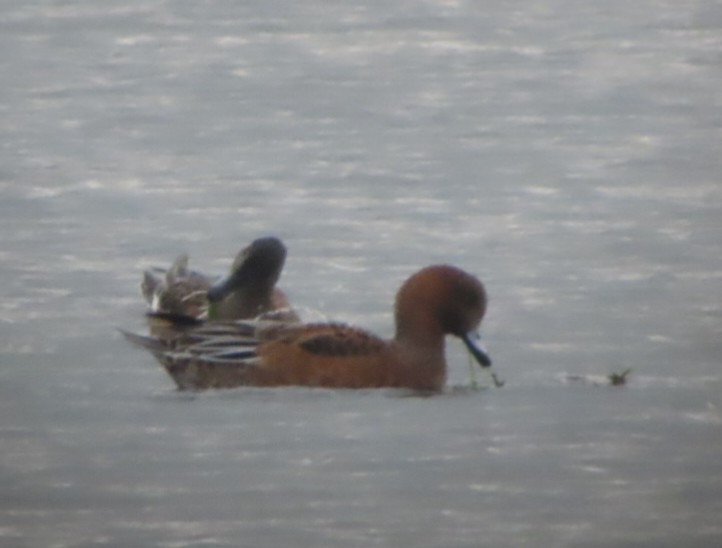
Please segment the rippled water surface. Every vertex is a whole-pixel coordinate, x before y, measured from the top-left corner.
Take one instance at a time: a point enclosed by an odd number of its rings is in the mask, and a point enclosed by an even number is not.
[[[722,202],[721,117],[722,7],[708,1],[572,2],[561,0],[507,3],[450,1],[326,3],[70,0],[5,2],[0,17],[0,481],[0,545],[5,546],[309,546],[449,547],[466,546],[719,546],[722,542]],[[426,264],[449,261],[481,276],[491,297],[483,335],[506,387],[471,390],[466,356],[457,341],[449,341],[449,390],[436,397],[416,397],[384,391],[240,390],[199,394],[180,394],[151,357],[126,345],[115,328],[142,329],[144,307],[138,288],[142,269],[187,251],[198,268],[221,274],[239,248],[265,233],[281,236],[290,250],[281,284],[301,310],[391,334],[393,292],[408,275]],[[607,374],[632,369],[626,387],[608,387]]]

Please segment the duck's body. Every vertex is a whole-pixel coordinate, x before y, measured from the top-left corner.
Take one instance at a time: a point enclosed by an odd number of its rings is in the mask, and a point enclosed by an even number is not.
[[[177,257],[169,269],[153,267],[144,271],[141,286],[141,292],[149,306],[152,313],[161,313],[201,319],[207,312],[207,300],[206,295],[208,290],[218,278],[210,276],[188,269],[188,256],[184,254]]]
[[[461,338],[482,366],[489,366],[491,362],[484,352],[474,344],[471,333],[478,327],[486,309],[486,295],[482,284],[473,276],[455,267],[443,265],[428,267],[411,276],[402,286],[397,295],[395,308],[396,334],[392,340],[385,340],[364,330],[338,324],[313,324],[254,328],[243,322],[189,329],[182,337],[170,343],[156,338],[127,335],[132,341],[150,350],[165,368],[181,389],[228,388],[238,386],[273,386],[294,385],[336,388],[365,388],[398,387],[434,391],[442,389],[446,378],[445,335],[450,334]]]
[[[185,254],[177,258],[168,270],[155,267],[145,271],[141,285],[141,292],[150,306],[151,315],[172,316],[193,319],[229,320],[250,319],[269,313],[278,314],[278,320],[299,321],[282,290],[275,288],[285,261],[286,249],[282,242],[276,238],[259,238],[239,253],[232,264],[229,276],[223,279],[188,270],[188,258]]]

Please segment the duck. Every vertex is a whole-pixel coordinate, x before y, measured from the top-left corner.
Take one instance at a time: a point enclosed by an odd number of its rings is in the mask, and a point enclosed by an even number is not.
[[[188,269],[188,255],[180,255],[168,269],[153,267],[144,271],[141,286],[141,293],[150,307],[149,316],[153,318],[173,318],[176,323],[200,324],[203,320],[222,321],[254,318],[266,314],[283,321],[298,321],[298,316],[291,308],[289,301],[284,292],[276,286],[285,262],[287,251],[282,241],[275,237],[263,237],[255,240],[237,254],[226,277],[220,278],[204,274]]]
[[[207,301],[206,294],[208,289],[213,283],[213,277],[188,269],[189,258],[187,254],[182,254],[176,258],[168,269],[157,267],[152,267],[144,271],[141,283],[141,293],[148,304],[151,314],[166,314],[199,319],[205,316],[207,312]]]
[[[410,276],[397,291],[394,308],[395,333],[392,339],[385,339],[363,329],[340,323],[282,323],[273,321],[251,322],[243,321],[218,323],[186,328],[182,336],[171,340],[123,332],[129,341],[151,352],[181,390],[202,390],[250,386],[263,387],[296,386],[353,389],[402,388],[427,392],[441,392],[446,381],[445,337],[449,335],[459,338],[482,368],[491,368],[491,358],[478,342],[477,330],[487,309],[487,294],[481,281],[475,276],[455,266],[442,264],[425,267]],[[493,373],[494,384],[502,385]]]

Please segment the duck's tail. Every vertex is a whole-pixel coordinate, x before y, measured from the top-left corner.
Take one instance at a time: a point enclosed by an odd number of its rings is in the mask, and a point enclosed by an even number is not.
[[[147,350],[155,354],[161,353],[167,350],[167,345],[159,339],[155,337],[142,335],[119,328],[117,329],[128,341],[134,345]]]

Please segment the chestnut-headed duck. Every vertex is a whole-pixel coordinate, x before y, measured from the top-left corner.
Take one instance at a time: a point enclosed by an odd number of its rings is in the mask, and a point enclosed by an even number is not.
[[[452,335],[461,339],[471,354],[482,367],[489,367],[492,361],[477,343],[476,331],[485,313],[487,301],[484,285],[474,276],[449,264],[425,267],[407,279],[397,293],[395,304],[396,333],[392,340],[384,340],[364,330],[337,323],[297,324],[226,322],[188,328],[183,336],[172,341],[155,337],[147,337],[123,332],[130,341],[151,351],[182,390],[196,390],[245,386],[276,386],[293,385],[336,388],[371,388],[392,387],[428,391],[441,391],[446,381],[445,336]],[[501,385],[492,373],[495,384]]]

